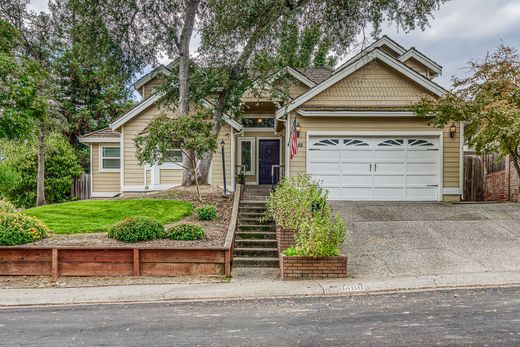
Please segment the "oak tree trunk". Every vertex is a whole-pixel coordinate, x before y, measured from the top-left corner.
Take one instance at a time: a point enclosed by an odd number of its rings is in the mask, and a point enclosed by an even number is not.
[[[45,203],[45,143],[45,139],[46,137],[45,132],[42,128],[38,136],[38,162],[37,185],[37,193],[36,206],[43,206]]]
[[[178,49],[179,53],[179,78],[178,82],[179,94],[179,116],[185,116],[189,114],[189,76],[190,54],[189,47],[194,27],[195,19],[200,0],[187,0],[184,16],[184,22],[179,41]],[[194,181],[194,173],[193,161],[185,156],[183,159],[183,167],[184,165],[182,184],[184,186],[191,186]],[[190,155],[194,157],[194,153],[189,153]]]

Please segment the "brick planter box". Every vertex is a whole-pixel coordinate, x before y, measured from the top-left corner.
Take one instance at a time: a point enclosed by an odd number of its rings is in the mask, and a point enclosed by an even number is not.
[[[278,249],[280,253],[284,251],[286,249],[290,247],[295,245],[295,242],[293,234],[294,234],[293,230],[289,229],[285,229],[277,225],[276,228],[276,236],[278,244]]]
[[[342,278],[347,277],[347,256],[336,256],[313,258],[315,257],[291,256],[286,256],[280,253],[280,268],[282,279],[287,280],[313,279],[320,278]]]

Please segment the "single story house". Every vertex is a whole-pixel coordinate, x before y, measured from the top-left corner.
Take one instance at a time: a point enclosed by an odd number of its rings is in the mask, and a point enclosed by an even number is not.
[[[252,92],[246,92],[243,98],[246,113],[240,122],[227,117],[218,138],[219,145],[223,139],[226,184],[233,188],[238,172],[243,171],[247,185],[269,184],[280,176],[293,176],[303,172],[311,175],[329,191],[329,198],[339,200],[429,201],[459,201],[462,193],[463,153],[463,124],[450,124],[441,129],[430,126],[412,112],[411,106],[423,96],[439,97],[446,91],[433,80],[443,72],[441,66],[414,48],[406,49],[385,35],[334,70],[326,68],[286,68],[286,74],[290,80],[290,100],[281,106]],[[116,120],[107,128],[83,136],[79,141],[91,147],[92,197],[111,197],[121,193],[168,189],[181,184],[182,170],[175,162],[154,166],[139,166],[135,154],[134,139],[161,110],[156,104],[160,97],[153,92],[163,76],[169,74],[171,66],[161,66],[140,79],[134,85],[143,99],[137,106]],[[213,160],[209,181],[212,185],[223,186],[224,180],[220,144]],[[297,124],[297,142],[291,141],[291,133]],[[291,156],[291,144],[297,149]],[[178,160],[183,160],[180,150]]]

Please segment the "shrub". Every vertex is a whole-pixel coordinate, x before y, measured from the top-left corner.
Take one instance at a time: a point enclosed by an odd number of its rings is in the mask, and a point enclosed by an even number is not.
[[[311,218],[314,212],[312,212],[326,207],[327,192],[321,189],[317,183],[313,181],[311,177],[307,175],[300,175],[295,177],[283,178],[276,188],[274,192],[270,194],[267,205],[267,214],[280,226],[286,229],[298,229],[300,223]]]
[[[13,204],[8,201],[0,199],[0,213],[4,212],[7,213],[14,213],[16,212],[16,208]]]
[[[296,245],[287,249],[284,254],[291,255],[319,257],[339,255],[341,245],[344,241],[346,233],[346,228],[343,220],[337,215],[333,216],[326,200],[327,195],[316,182],[312,181],[311,176],[301,175],[297,177],[285,178],[268,198],[267,213],[280,227],[293,230]]]
[[[205,233],[202,227],[198,225],[185,223],[186,224],[178,224],[169,229],[166,234],[166,237],[173,240],[199,240],[205,238]]]
[[[50,231],[46,225],[38,219],[24,215],[20,213],[8,213],[2,212],[0,215],[0,245],[7,245],[7,246],[23,244],[38,241],[51,235]]]
[[[18,207],[32,208],[36,203],[37,165],[37,148],[36,141],[25,142],[17,141],[0,141],[0,151],[5,158],[2,163],[1,171],[10,178],[11,183],[7,185],[0,184],[0,195],[4,196]],[[47,139],[45,145],[45,193],[47,203],[57,203],[71,200],[71,186],[73,178],[83,172],[76,154],[69,142],[60,134],[50,134]]]
[[[213,220],[217,218],[218,216],[217,210],[215,206],[210,205],[206,205],[201,207],[196,210],[198,217],[201,220]]]
[[[108,236],[117,240],[130,243],[161,238],[164,232],[164,229],[162,224],[153,218],[144,216],[136,216],[134,217],[128,217],[115,224],[109,229]]]

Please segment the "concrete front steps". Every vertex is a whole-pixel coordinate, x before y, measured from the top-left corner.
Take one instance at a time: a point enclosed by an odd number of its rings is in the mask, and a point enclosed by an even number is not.
[[[244,194],[239,206],[238,226],[235,235],[235,241],[233,259],[233,267],[258,267],[275,268],[279,267],[278,251],[275,228],[274,222],[269,220],[265,217],[267,197],[269,190],[263,187],[256,187],[252,188],[246,187]]]

